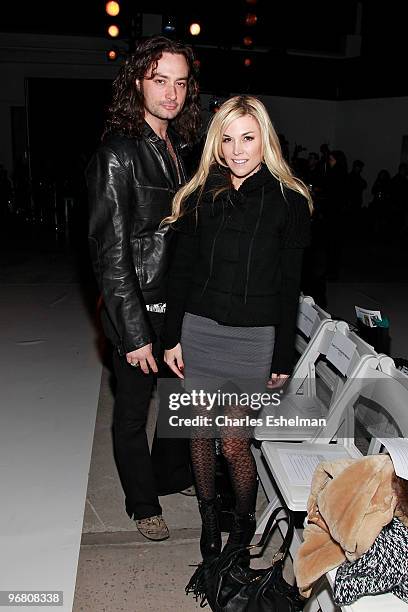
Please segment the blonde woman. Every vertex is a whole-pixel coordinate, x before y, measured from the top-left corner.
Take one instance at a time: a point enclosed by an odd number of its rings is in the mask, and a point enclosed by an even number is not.
[[[178,230],[178,238],[170,274],[164,337],[166,363],[179,377],[232,380],[248,378],[268,381],[269,388],[280,384],[290,375],[294,353],[294,338],[303,252],[309,241],[311,202],[307,187],[292,174],[282,155],[279,140],[264,105],[255,97],[237,96],[226,101],[214,116],[209,128],[198,170],[191,180],[177,193],[173,201],[172,215],[163,221]],[[250,449],[251,438],[236,436],[229,430],[221,439],[222,452],[228,464],[236,501],[235,518],[226,547],[249,544],[254,533],[257,484],[256,466]],[[215,440],[195,434],[191,441],[191,455],[202,522],[201,551],[205,564],[221,552],[221,538],[215,505]],[[197,572],[189,586],[197,593],[206,591]]]

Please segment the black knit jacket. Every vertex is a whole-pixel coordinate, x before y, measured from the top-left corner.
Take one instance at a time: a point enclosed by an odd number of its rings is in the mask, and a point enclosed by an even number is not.
[[[261,169],[243,182],[237,191],[233,188],[224,169],[214,168],[209,176],[201,196],[196,192],[187,200],[187,213],[176,225],[177,238],[175,251],[168,279],[167,311],[163,339],[165,348],[173,348],[180,340],[182,321],[185,312],[206,317],[228,326],[260,326],[277,325],[277,331],[271,372],[290,374],[293,367],[295,331],[302,263],[303,249],[309,244],[310,216],[307,200],[297,192],[285,188],[283,196],[280,184],[263,164]],[[229,188],[213,199],[217,189],[227,184]]]

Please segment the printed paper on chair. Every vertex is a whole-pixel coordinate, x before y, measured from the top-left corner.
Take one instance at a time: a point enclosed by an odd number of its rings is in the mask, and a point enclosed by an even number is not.
[[[335,450],[313,451],[315,450],[278,449],[278,453],[282,464],[289,478],[290,484],[297,486],[310,486],[314,472],[319,463],[326,461],[331,461],[349,456],[345,450]]]

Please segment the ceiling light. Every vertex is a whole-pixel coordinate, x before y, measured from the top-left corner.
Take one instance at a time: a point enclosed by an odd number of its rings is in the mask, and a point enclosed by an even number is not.
[[[256,25],[258,19],[256,14],[254,13],[248,13],[245,18],[245,24],[250,27]]]
[[[113,24],[108,27],[108,33],[110,37],[115,38],[119,36],[119,28],[117,25]]]
[[[191,35],[196,36],[200,34],[201,30],[201,26],[197,23],[192,23],[190,26],[189,30]]]
[[[107,52],[107,56],[110,61],[114,61],[116,60],[118,55],[116,50],[115,49],[111,49]]]
[[[118,2],[113,0],[106,2],[105,9],[106,13],[110,16],[114,17],[118,15],[120,11],[120,6]]]

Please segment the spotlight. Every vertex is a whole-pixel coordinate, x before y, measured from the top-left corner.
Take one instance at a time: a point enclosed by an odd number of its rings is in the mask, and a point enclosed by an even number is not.
[[[200,27],[199,23],[192,23],[189,28],[190,34],[194,36],[195,36],[199,35],[201,31],[201,25]]]
[[[163,33],[168,34],[173,34],[176,30],[176,18],[173,16],[163,16],[163,19],[162,24],[163,22],[162,29]]]
[[[108,27],[108,35],[113,38],[115,38],[119,36],[120,31],[118,26],[114,24],[113,24]]]
[[[250,27],[256,25],[257,21],[257,15],[253,13],[248,13],[245,18],[245,24]]]
[[[249,58],[245,58],[244,61],[244,66],[248,68],[249,67],[252,65],[252,60]]]
[[[246,46],[251,46],[253,44],[253,40],[252,37],[248,36],[245,36],[243,40],[243,44]]]
[[[111,49],[107,52],[107,56],[108,60],[113,61],[114,61],[117,59],[118,55],[116,50],[115,49]]]
[[[221,105],[221,100],[216,96],[212,96],[209,102],[209,111],[213,113],[214,114],[219,111],[219,109]]]
[[[246,0],[247,4],[251,5],[255,5],[257,4],[257,0]]]
[[[113,0],[111,0],[106,3],[105,8],[106,13],[110,16],[114,17],[118,15],[120,11],[120,6],[118,2]]]

